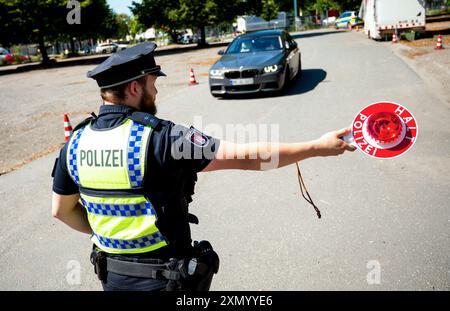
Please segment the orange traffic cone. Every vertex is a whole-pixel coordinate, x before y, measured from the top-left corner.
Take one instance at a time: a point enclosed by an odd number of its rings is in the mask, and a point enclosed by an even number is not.
[[[67,114],[64,114],[64,126],[65,138],[65,142],[69,141],[70,137],[72,134],[73,130],[71,125]]]
[[[392,44],[396,44],[397,43],[397,39],[395,31],[392,36]]]
[[[190,86],[195,85],[199,83],[196,81],[193,69],[191,67],[190,72],[190,78],[189,85],[192,85]]]
[[[442,49],[444,48],[442,44],[442,35],[440,34],[439,33],[435,49]]]

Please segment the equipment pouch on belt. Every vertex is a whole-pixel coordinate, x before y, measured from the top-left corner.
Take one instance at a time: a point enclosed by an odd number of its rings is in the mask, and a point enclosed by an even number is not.
[[[98,279],[101,281],[105,281],[106,279],[107,272],[106,255],[105,253],[99,250],[94,246],[91,253],[90,260],[91,262],[94,266],[94,270],[97,275]]]
[[[181,259],[178,263],[178,269],[181,277],[180,281],[182,290],[199,291],[208,291],[212,281],[213,275],[218,272],[220,260],[217,254],[213,249],[211,245],[208,241],[199,241],[201,242],[194,241],[193,254],[192,258]]]

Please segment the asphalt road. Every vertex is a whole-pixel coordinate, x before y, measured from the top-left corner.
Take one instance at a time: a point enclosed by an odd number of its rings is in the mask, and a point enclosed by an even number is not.
[[[212,125],[224,129],[236,124],[278,125],[280,142],[295,142],[314,139],[326,132],[349,125],[356,113],[363,107],[375,101],[391,100],[410,108],[418,122],[419,134],[417,142],[407,154],[393,160],[374,160],[359,152],[335,158],[315,158],[304,161],[301,166],[307,187],[322,212],[322,219],[317,219],[313,209],[300,197],[295,166],[264,172],[223,171],[200,174],[191,211],[199,217],[201,225],[192,227],[194,239],[208,239],[219,253],[222,265],[212,284],[212,290],[450,290],[450,208],[449,204],[450,130],[448,124],[450,113],[448,105],[427,88],[425,82],[383,43],[371,41],[358,34],[331,31],[302,33],[296,37],[302,52],[303,75],[285,96],[217,100],[211,97],[204,76],[198,86],[178,88],[176,92],[167,87],[159,106],[159,116],[180,123],[196,125],[209,133],[231,140],[236,132],[212,133]],[[2,225],[0,229],[0,290],[101,290],[88,259],[91,244],[87,236],[73,231],[50,216],[51,183],[50,172],[55,157],[53,153],[0,177],[0,204],[2,211]],[[378,268],[380,284],[369,284],[366,278]],[[54,74],[50,80],[57,81],[58,74]]]

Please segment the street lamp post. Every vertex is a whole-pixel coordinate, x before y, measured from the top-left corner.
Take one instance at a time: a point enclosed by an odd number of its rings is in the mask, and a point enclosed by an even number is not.
[[[296,21],[298,13],[297,12],[297,0],[292,1],[295,3],[293,3],[294,5],[294,19],[295,31],[297,31],[297,19]]]
[[[298,14],[297,11],[297,0],[292,1],[294,2],[294,17],[296,18]]]

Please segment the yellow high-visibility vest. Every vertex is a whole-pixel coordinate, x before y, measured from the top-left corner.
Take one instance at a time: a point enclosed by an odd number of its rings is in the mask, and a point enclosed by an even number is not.
[[[72,133],[67,150],[67,167],[71,177],[80,189],[81,202],[87,210],[89,223],[93,231],[92,240],[96,246],[107,253],[124,254],[144,253],[158,249],[168,244],[166,239],[155,225],[157,218],[156,212],[149,199],[145,194],[143,184],[146,173],[146,154],[152,127],[148,125],[144,125],[127,118],[121,125],[111,129],[93,130],[90,123]]]

